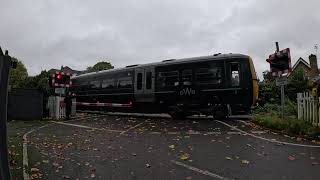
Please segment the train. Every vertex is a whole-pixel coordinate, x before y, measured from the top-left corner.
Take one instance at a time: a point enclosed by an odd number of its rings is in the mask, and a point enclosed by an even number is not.
[[[188,116],[197,114],[210,115],[218,119],[229,117],[230,115],[243,114],[249,114],[251,108],[256,102],[258,98],[258,81],[251,56],[240,54],[223,54],[219,53],[214,55],[177,59],[169,59],[154,63],[129,65],[122,68],[113,69],[79,75],[71,78],[72,86],[69,90],[76,96],[76,101],[77,109],[84,110],[116,111],[125,112],[162,113],[168,113],[173,119],[182,119]]]

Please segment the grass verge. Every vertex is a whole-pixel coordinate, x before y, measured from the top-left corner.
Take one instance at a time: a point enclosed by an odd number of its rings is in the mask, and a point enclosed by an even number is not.
[[[312,126],[310,123],[302,120],[297,119],[295,116],[285,116],[283,120],[277,113],[274,113],[270,112],[272,113],[258,113],[253,115],[253,121],[258,124],[265,127],[276,130],[281,131],[285,133],[297,135],[301,136],[301,135],[309,137],[313,139],[320,139],[320,128]]]

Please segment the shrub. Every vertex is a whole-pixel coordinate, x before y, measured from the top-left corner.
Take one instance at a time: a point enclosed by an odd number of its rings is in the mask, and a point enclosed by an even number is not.
[[[305,121],[297,119],[295,116],[286,116],[283,120],[278,114],[272,113],[260,113],[254,115],[254,122],[255,122],[260,125],[268,128],[273,129],[287,133],[299,135],[307,135],[314,138],[320,138],[320,128],[318,127],[314,127],[309,123]]]

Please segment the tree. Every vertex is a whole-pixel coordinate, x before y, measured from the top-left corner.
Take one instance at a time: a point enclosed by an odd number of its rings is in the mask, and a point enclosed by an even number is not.
[[[92,72],[106,70],[115,68],[114,67],[110,62],[102,61],[99,62],[95,64],[95,65],[91,67],[90,65],[87,69],[88,72]]]
[[[16,69],[11,69],[10,74],[9,84],[11,87],[12,88],[21,88],[21,85],[26,82],[25,81],[28,77],[27,69],[26,68],[22,62],[17,59],[13,57],[12,60],[17,61],[17,65]]]
[[[307,77],[303,69],[298,69],[294,71],[293,71],[289,79],[289,84],[286,86],[285,91],[286,89],[286,94],[289,98],[292,101],[296,102],[297,94],[298,93],[304,92],[308,90],[310,88],[309,85]]]

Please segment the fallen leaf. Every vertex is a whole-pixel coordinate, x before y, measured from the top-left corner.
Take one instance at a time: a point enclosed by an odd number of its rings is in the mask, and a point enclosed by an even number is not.
[[[95,178],[95,174],[93,172],[90,177],[93,178]]]
[[[241,163],[244,164],[248,164],[251,163],[247,160],[241,160]]]
[[[70,177],[66,175],[64,175],[63,178],[66,179],[70,179]]]
[[[43,163],[49,163],[49,160],[42,160]]]
[[[31,173],[38,173],[40,170],[37,168],[31,168]]]
[[[233,160],[233,158],[226,156],[225,159],[229,160]]]
[[[288,156],[288,159],[292,161],[295,160],[295,157],[291,156]]]
[[[56,167],[60,165],[59,164],[55,162],[53,162],[52,165]]]
[[[189,154],[185,153],[181,155],[180,158],[181,160],[185,160],[189,159]]]

